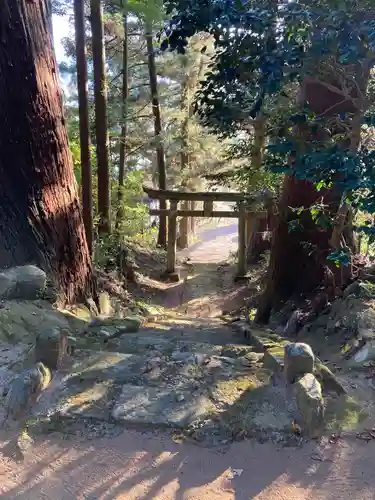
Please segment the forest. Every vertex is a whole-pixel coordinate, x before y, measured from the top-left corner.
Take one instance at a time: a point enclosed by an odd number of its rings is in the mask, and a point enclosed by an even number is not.
[[[375,60],[375,23],[369,15],[373,5],[366,1],[337,2],[333,0],[309,2],[194,0],[79,0],[23,1],[1,6],[3,51],[0,60],[2,91],[0,95],[3,123],[0,144],[2,267],[33,262],[50,272],[64,302],[70,303],[95,294],[94,268],[118,262],[118,255],[133,241],[156,248],[166,247],[166,218],[156,222],[150,218],[142,185],[149,184],[161,190],[196,191],[229,189],[248,195],[271,192],[273,203],[260,209],[248,250],[248,263],[266,260],[268,269],[255,320],[267,324],[272,311],[292,297],[313,297],[311,308],[316,313],[343,290],[372,258],[373,214],[375,210],[373,128],[373,68]],[[57,66],[52,39],[52,16],[68,16],[71,30],[64,40],[65,62]],[[184,249],[195,232],[193,219],[182,218],[179,222],[179,247]]]
[[[373,450],[368,443],[374,440],[375,340],[375,9],[369,0],[33,0],[1,0],[0,7],[0,468],[9,472],[1,488],[9,497],[62,498],[292,498],[367,498],[373,498]],[[61,44],[65,57],[55,55]],[[254,446],[238,442],[253,439]]]

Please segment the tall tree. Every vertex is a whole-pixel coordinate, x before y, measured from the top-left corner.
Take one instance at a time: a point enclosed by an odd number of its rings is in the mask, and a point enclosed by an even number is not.
[[[85,4],[84,0],[74,0],[75,30],[77,79],[79,112],[80,142],[82,194],[83,217],[86,233],[87,242],[90,253],[92,253],[93,233],[93,217],[92,194],[92,173],[90,151],[89,107],[88,106],[88,76],[86,52],[85,29]]]
[[[200,50],[196,50],[191,59],[186,55],[182,57],[182,65],[183,75],[181,101],[182,120],[181,125],[181,141],[180,164],[180,170],[183,177],[181,187],[188,190],[192,188],[195,180],[191,178],[190,163],[192,158],[191,151],[192,147],[190,139],[190,128],[194,113],[193,108],[193,101],[197,83],[201,80],[204,68],[204,60],[203,55]],[[194,232],[194,218],[181,217],[179,225],[179,233],[178,244],[181,249],[188,247],[190,243],[190,234]],[[186,210],[195,208],[194,202],[184,201],[181,208]]]
[[[152,103],[152,108],[154,119],[154,128],[156,144],[157,162],[158,180],[159,190],[165,190],[167,181],[166,172],[166,164],[163,140],[161,115],[159,101],[157,76],[155,58],[155,54],[153,42],[152,24],[146,20],[146,30],[145,34],[147,46],[150,87]],[[166,231],[167,229],[165,216],[161,216],[159,225],[158,242],[159,245],[165,247],[166,245],[167,236]],[[160,200],[160,209],[166,209],[166,200]]]
[[[103,9],[101,0],[91,0],[91,14],[92,46],[92,53],[94,73],[95,116],[96,145],[97,157],[98,195],[99,232],[103,234],[109,233],[111,229],[110,206],[110,180],[109,157],[108,119],[107,112],[107,93],[106,70],[103,19]]]
[[[123,195],[125,174],[126,170],[127,154],[127,142],[128,120],[128,108],[129,88],[128,77],[129,79],[128,58],[129,54],[128,45],[128,23],[127,0],[122,0],[122,7],[124,11],[123,18],[123,27],[124,31],[123,48],[122,71],[122,120],[120,144],[119,161],[118,193],[118,207],[116,225],[119,226],[123,217]]]
[[[51,276],[59,291],[61,300],[72,302],[92,293],[93,284],[91,262],[85,235],[65,126],[57,67],[50,30],[47,0],[41,0],[37,2],[5,0],[0,4],[0,36],[3,48],[0,55],[0,115],[1,119],[0,148],[0,195],[1,199],[0,222],[1,231],[0,258],[1,267],[20,265],[33,262],[45,269]]]

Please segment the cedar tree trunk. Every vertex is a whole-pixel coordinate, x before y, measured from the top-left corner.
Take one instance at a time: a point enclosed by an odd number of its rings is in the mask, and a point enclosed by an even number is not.
[[[150,88],[152,104],[152,108],[154,119],[154,129],[156,144],[157,161],[158,181],[158,186],[160,190],[166,190],[166,164],[164,147],[162,135],[162,128],[160,108],[158,92],[156,67],[155,58],[155,53],[153,43],[152,26],[148,23],[146,23],[146,31],[145,35],[147,47]],[[158,244],[163,247],[166,247],[167,237],[167,223],[166,216],[160,216],[159,223]],[[167,207],[166,200],[159,200],[159,209],[166,209]]]
[[[129,92],[128,83],[128,24],[128,15],[126,11],[123,16],[123,22],[124,34],[123,47],[122,90],[122,121],[121,136],[119,160],[118,194],[118,206],[116,220],[116,227],[119,228],[124,215],[123,209],[124,183],[127,160],[126,153],[127,155],[127,125],[128,103]],[[127,9],[127,0],[123,0],[122,5],[123,9]]]
[[[98,189],[98,194],[99,232],[103,234],[110,233],[111,229],[110,210],[110,187],[109,154],[108,122],[107,113],[107,93],[104,38],[103,15],[101,0],[91,0],[91,18],[92,40],[92,46],[94,77],[95,111],[95,120],[97,163]]]
[[[82,208],[87,242],[90,254],[92,253],[93,233],[93,217],[92,194],[92,174],[90,150],[89,108],[88,105],[88,77],[85,36],[85,5],[84,0],[74,0],[75,30],[76,52],[77,79],[79,112],[80,142],[81,169],[82,189]]]
[[[0,246],[0,266],[4,267],[34,263],[47,271],[57,286],[61,299],[70,302],[81,300],[92,293],[93,286],[91,261],[87,245],[65,125],[60,87],[49,22],[48,2],[41,0],[32,2],[25,0],[3,0],[0,4],[0,36],[2,47],[0,54],[0,194],[1,205],[0,216],[1,241]]]
[[[266,288],[257,312],[256,321],[263,323],[267,323],[272,309],[296,293],[302,293],[310,291],[324,281],[325,273],[324,261],[329,249],[329,232],[321,230],[312,220],[309,212],[304,213],[300,219],[301,229],[289,232],[288,222],[297,217],[289,208],[310,207],[317,199],[322,197],[322,193],[318,193],[312,183],[298,180],[291,176],[286,176],[284,181],[283,192],[278,206],[279,214],[272,241],[270,261],[268,270]],[[307,247],[301,242],[307,242],[312,247]],[[310,252],[314,245],[315,250]]]

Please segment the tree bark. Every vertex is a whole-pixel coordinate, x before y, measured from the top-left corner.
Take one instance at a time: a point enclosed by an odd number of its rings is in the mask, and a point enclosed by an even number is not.
[[[274,210],[274,199],[265,207],[267,211],[256,215],[252,227],[251,235],[249,235],[249,239],[247,255],[247,264],[254,264],[258,263],[265,252],[271,249],[272,232],[275,225],[274,222],[275,217]]]
[[[118,189],[118,205],[116,221],[116,227],[119,229],[124,213],[123,201],[124,193],[124,183],[127,160],[126,156],[127,154],[127,125],[128,103],[129,92],[128,83],[128,15],[125,10],[123,17],[124,38],[123,43],[123,59],[122,70],[123,74],[122,83],[122,119],[119,166]],[[123,9],[127,9],[127,0],[123,0],[122,5]]]
[[[204,66],[204,59],[202,54],[200,54],[198,67],[195,72],[195,63],[189,71],[187,57],[183,57],[183,68],[186,73],[182,87],[181,106],[181,110],[184,115],[181,126],[181,141],[180,164],[180,170],[182,175],[188,171],[191,163],[191,155],[189,149],[189,126],[194,114],[193,108],[191,105],[191,94],[194,93],[197,83],[202,77]],[[179,223],[179,232],[178,245],[180,249],[188,248],[190,242],[190,237],[193,231],[195,231],[194,218],[182,217]],[[192,183],[192,179],[185,179],[181,187],[184,189],[191,188]],[[181,209],[190,209],[191,202],[186,201],[182,203]]]
[[[98,229],[101,234],[105,234],[110,233],[111,229],[110,210],[110,187],[109,154],[108,119],[107,114],[107,90],[105,60],[104,30],[103,25],[103,12],[101,0],[91,0],[91,16],[92,44],[94,79],[95,111],[96,146],[97,158],[98,192],[98,204],[99,224]]]
[[[154,128],[156,144],[158,178],[158,186],[160,190],[165,190],[167,181],[166,176],[166,164],[164,147],[162,133],[162,126],[158,90],[154,48],[153,43],[152,26],[147,21],[145,34],[148,56],[148,64],[150,84],[150,88],[152,103],[152,108],[154,119]],[[158,246],[159,245],[166,248],[167,232],[167,224],[165,216],[160,216],[159,221]],[[159,200],[159,209],[167,209],[165,200]]]
[[[0,53],[0,193],[1,206],[0,215],[1,240],[0,245],[0,266],[5,267],[33,263],[44,269],[51,277],[58,290],[60,300],[71,303],[93,293],[93,284],[91,262],[86,240],[63,113],[62,98],[49,23],[48,4],[45,0],[34,2],[23,0],[3,0],[0,4],[0,39],[3,47]]]
[[[254,222],[253,231],[249,243],[247,254],[247,261],[250,265],[258,262],[265,251],[271,249],[271,226],[273,226],[272,220],[273,216],[273,205],[268,207],[267,208],[267,214],[262,213],[257,216]],[[263,158],[266,139],[266,133],[265,120],[260,114],[253,122],[254,134],[251,155],[251,166],[257,169],[262,169]]]
[[[294,294],[309,292],[324,281],[325,271],[324,261],[329,249],[329,233],[319,229],[311,218],[309,212],[305,212],[300,219],[301,229],[290,232],[288,222],[297,218],[291,208],[308,207],[322,197],[322,192],[318,193],[312,183],[298,180],[291,176],[285,176],[283,191],[278,208],[279,215],[272,239],[270,262],[267,275],[266,288],[257,311],[256,320],[261,323],[267,323],[272,309],[277,307]],[[304,246],[301,242],[307,242],[311,247]]]
[[[92,254],[93,232],[93,216],[92,193],[92,174],[90,150],[89,108],[88,105],[88,77],[85,36],[85,5],[84,0],[74,0],[75,26],[76,56],[77,78],[79,113],[80,145],[82,185],[82,208],[87,242],[90,254]]]
[[[185,172],[189,167],[190,160],[189,149],[189,122],[192,114],[189,99],[189,78],[186,55],[182,60],[182,66],[185,73],[185,77],[182,85],[181,106],[181,111],[184,115],[181,126],[181,140],[180,163],[180,170],[182,176]],[[189,239],[189,217],[181,217],[179,221],[179,231],[177,243],[179,249],[183,249],[188,247],[190,242]],[[181,204],[181,209],[186,210],[189,208],[189,202],[184,200]],[[182,190],[186,190],[187,186],[187,180],[183,181],[181,186]]]

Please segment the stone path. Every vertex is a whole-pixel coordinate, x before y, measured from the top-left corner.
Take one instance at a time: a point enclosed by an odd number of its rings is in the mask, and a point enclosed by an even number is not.
[[[12,454],[13,431],[0,431],[0,493],[4,498],[47,499],[206,500],[320,500],[361,498],[365,500],[373,498],[373,451],[371,443],[367,446],[345,437],[336,444],[325,442],[308,444],[299,449],[284,446],[302,444],[302,439],[290,432],[295,409],[284,389],[272,375],[280,359],[276,346],[264,364],[263,345],[278,341],[264,332],[252,336],[252,347],[244,340],[243,333],[226,326],[218,316],[226,306],[237,305],[241,289],[232,285],[230,266],[221,265],[228,253],[236,244],[234,227],[214,228],[210,236],[180,256],[190,256],[194,268],[185,267],[185,283],[167,289],[163,301],[167,308],[143,325],[137,332],[122,325],[121,321],[85,325],[86,333],[70,364],[59,372],[34,409],[29,431],[36,440],[19,465]],[[31,316],[35,328],[43,322],[56,321],[51,311],[45,319],[34,308]],[[272,444],[260,445],[255,441],[233,442],[253,435],[261,441],[272,439]],[[16,334],[21,338],[29,326],[22,320]],[[5,345],[2,355],[8,367],[12,360]],[[6,366],[0,373],[0,385],[10,373]],[[67,325],[67,318],[60,317],[62,324]],[[22,351],[12,353],[22,358]]]

